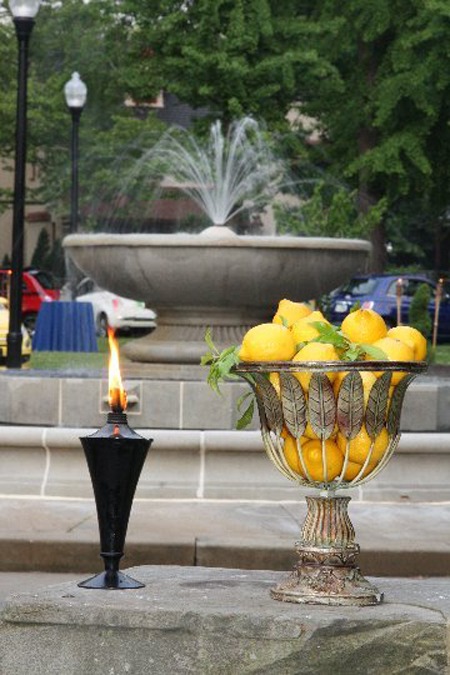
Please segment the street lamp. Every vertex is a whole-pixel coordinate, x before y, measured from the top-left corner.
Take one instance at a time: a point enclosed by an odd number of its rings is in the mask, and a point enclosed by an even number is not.
[[[40,0],[10,0],[9,5],[14,20],[19,50],[17,103],[16,116],[15,160],[12,247],[11,284],[10,289],[9,326],[7,340],[7,367],[12,368],[21,368],[22,332],[22,286],[24,234],[25,184],[26,158],[27,116],[27,90],[28,48],[29,40],[34,24],[34,18],[39,10]]]
[[[64,91],[67,105],[71,113],[72,119],[71,154],[72,169],[71,192],[70,232],[77,232],[78,218],[79,213],[78,208],[78,153],[79,123],[83,108],[86,102],[87,94],[87,87],[81,79],[78,72],[73,72],[71,79],[65,84]]]

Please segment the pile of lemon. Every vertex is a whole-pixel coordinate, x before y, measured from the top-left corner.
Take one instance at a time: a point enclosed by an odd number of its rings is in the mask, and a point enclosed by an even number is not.
[[[330,324],[320,311],[314,311],[304,304],[282,299],[272,322],[258,325],[249,330],[244,337],[239,356],[242,361],[258,361],[262,362],[281,361],[340,361],[340,355],[332,343],[313,341],[320,337],[315,322]],[[363,425],[356,437],[348,442],[337,428],[330,439],[325,441],[326,473],[323,460],[322,443],[308,422],[300,443],[302,456],[309,475],[313,481],[330,481],[340,475],[343,468],[345,454],[348,450],[348,460],[343,480],[350,481],[359,475],[371,448],[370,461],[363,474],[368,475],[384,455],[389,443],[388,433],[385,427],[373,442]],[[386,356],[386,360],[401,361],[425,360],[428,342],[419,331],[409,326],[400,326],[388,329],[383,318],[372,309],[357,309],[346,316],[341,327],[341,333],[348,342],[357,345],[371,345],[379,349]],[[306,477],[300,458],[296,439],[285,429],[283,433],[285,459],[295,473]],[[368,401],[370,390],[382,372],[361,371],[365,405]],[[328,372],[327,376],[333,386],[336,399],[346,372]],[[300,382],[307,399],[311,373],[299,372],[294,375]],[[394,388],[405,375],[400,371],[392,374],[390,397]],[[270,380],[279,395],[279,376],[275,373],[270,373]]]

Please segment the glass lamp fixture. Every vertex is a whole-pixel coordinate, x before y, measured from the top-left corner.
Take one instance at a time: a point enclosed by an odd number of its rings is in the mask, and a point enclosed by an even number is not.
[[[9,4],[10,10],[14,18],[21,19],[33,19],[38,12],[40,5],[40,0],[9,0]]]
[[[82,109],[86,103],[87,95],[87,88],[84,82],[82,81],[78,72],[74,72],[70,80],[65,84],[64,90],[67,106],[70,108],[77,108]]]

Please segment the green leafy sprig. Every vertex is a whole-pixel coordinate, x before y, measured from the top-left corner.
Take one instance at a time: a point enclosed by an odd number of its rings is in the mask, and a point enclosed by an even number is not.
[[[317,321],[310,324],[319,332],[318,336],[309,342],[315,342],[332,344],[335,348],[341,360],[346,361],[351,361],[364,360],[368,355],[371,359],[378,360],[387,360],[387,356],[384,351],[379,348],[369,344],[351,342],[342,332],[339,328],[327,323]],[[296,348],[300,348],[298,344]]]
[[[201,365],[205,366],[209,365],[209,370],[207,381],[213,390],[221,395],[220,386],[228,380],[237,380],[242,379],[232,371],[239,364],[240,360],[239,356],[240,346],[232,346],[220,351],[213,342],[210,328],[207,328],[205,335],[205,340],[208,346],[209,350],[201,359]],[[237,402],[237,410],[241,412],[245,402],[248,402],[236,424],[236,428],[239,430],[246,428],[252,421],[255,409],[255,394],[252,390],[241,395]],[[242,376],[252,385],[254,385],[254,379],[249,373]]]

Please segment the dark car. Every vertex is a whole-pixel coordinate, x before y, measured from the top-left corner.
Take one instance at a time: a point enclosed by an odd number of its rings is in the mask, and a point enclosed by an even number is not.
[[[404,274],[400,275],[363,275],[352,278],[349,282],[329,294],[329,308],[328,315],[332,323],[340,324],[353,305],[358,301],[363,309],[372,309],[382,316],[389,327],[397,326],[397,300],[396,296],[397,280],[401,276],[402,284],[401,320],[406,326],[409,320],[409,308],[413,297],[418,287],[424,283],[429,285],[431,292],[431,300],[429,304],[429,312],[434,322],[435,298],[437,284],[425,276]],[[440,339],[450,339],[450,295],[444,291],[441,298],[439,317],[439,330],[438,335]]]

